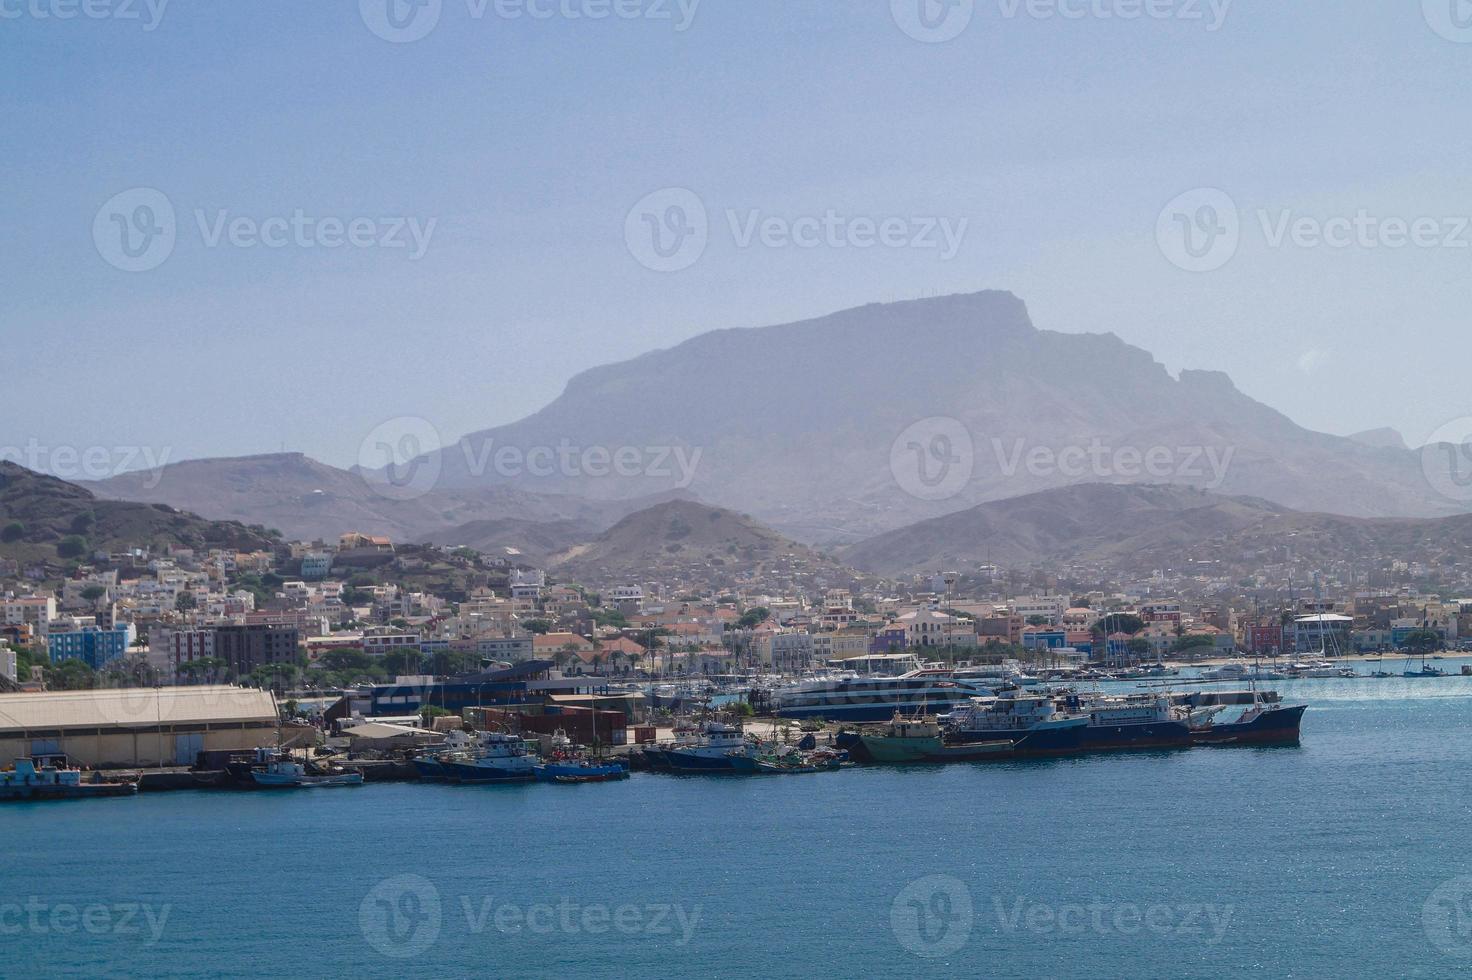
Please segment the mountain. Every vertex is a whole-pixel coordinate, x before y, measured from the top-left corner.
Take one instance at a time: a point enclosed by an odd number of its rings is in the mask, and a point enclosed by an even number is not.
[[[858,569],[890,576],[942,570],[968,570],[989,562],[1005,567],[1042,567],[1092,563],[1135,573],[1202,563],[1223,570],[1258,570],[1266,564],[1296,560],[1317,568],[1338,561],[1387,563],[1394,559],[1432,563],[1461,561],[1472,546],[1472,515],[1432,519],[1362,518],[1296,511],[1258,498],[1218,495],[1186,487],[1096,484],[1056,489],[985,504],[882,534],[840,550],[841,560]]]
[[[1187,370],[1174,377],[1148,353],[1111,335],[1036,330],[1021,300],[1001,291],[859,307],[789,325],[712,331],[673,347],[579,373],[553,403],[518,422],[478,432],[414,462],[425,483],[404,494],[379,471],[335,469],[296,453],[189,462],[93,484],[100,496],[175,505],[210,517],[264,524],[295,538],[333,537],[350,529],[419,541],[477,521],[587,522],[601,529],[670,495],[691,497],[749,514],[796,540],[842,544],[986,502],[1063,486],[1090,483],[1168,483],[1273,500],[1295,509],[1362,516],[1432,517],[1465,512],[1468,492],[1451,468],[1463,460],[1456,451],[1412,453],[1384,434],[1347,438],[1310,431],[1237,390],[1224,373]]]
[[[1346,438],[1358,443],[1373,448],[1383,448],[1397,450],[1409,450],[1409,446],[1400,432],[1392,427],[1384,427],[1355,433]]]
[[[590,522],[574,520],[536,521],[507,518],[472,521],[444,531],[433,532],[429,537],[429,543],[453,547],[468,547],[487,555],[507,558],[536,566],[546,566],[555,556],[596,537],[600,529]]]
[[[404,494],[370,475],[328,466],[297,452],[243,457],[194,460],[172,464],[155,471],[132,472],[89,484],[100,496],[149,503],[162,502],[220,520],[238,520],[274,528],[293,539],[333,539],[348,531],[385,535],[399,541],[453,539],[452,529],[477,521],[561,522],[582,521],[594,531],[604,529],[626,514],[659,499],[601,502],[564,494],[536,493],[505,486]]]
[[[1174,378],[1146,352],[1111,335],[1036,330],[1021,300],[1005,292],[980,293],[862,307],[791,325],[711,331],[673,347],[581,373],[544,409],[515,423],[475,433],[438,453],[441,489],[507,486],[615,499],[682,487],[717,505],[745,511],[802,541],[848,541],[989,501],[1082,482],[1173,483],[1276,500],[1295,508],[1371,516],[1431,516],[1461,512],[1458,501],[1436,493],[1417,454],[1308,430],[1237,390],[1224,373],[1185,370]],[[571,446],[574,459],[531,476],[523,466],[493,463],[503,451],[513,460],[556,446]],[[579,451],[596,452],[597,467],[581,465]]]
[[[246,551],[271,550],[276,543],[268,536],[239,523],[209,521],[162,504],[153,505],[103,500],[80,486],[34,472],[9,462],[0,461],[0,556],[28,562],[60,563],[101,550],[114,552],[136,547],[160,548],[170,545],[197,549],[224,548]],[[80,554],[69,553],[80,547]]]
[[[653,580],[679,587],[731,588],[758,582],[775,589],[787,585],[836,586],[853,582],[855,574],[829,557],[786,538],[746,516],[689,500],[672,500],[631,514],[589,542],[578,545],[553,558],[552,565],[562,578],[600,585],[643,583]]]

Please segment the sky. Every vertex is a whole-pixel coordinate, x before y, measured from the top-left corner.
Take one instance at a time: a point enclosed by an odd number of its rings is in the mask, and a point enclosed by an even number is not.
[[[0,337],[7,360],[0,452],[74,478],[186,458],[293,450],[349,466],[374,428],[401,415],[426,419],[445,441],[536,412],[577,372],[720,328],[781,323],[868,303],[998,287],[1021,295],[1040,329],[1115,333],[1175,369],[1222,369],[1245,391],[1311,428],[1342,434],[1394,425],[1415,445],[1472,409],[1463,376],[1472,268],[1471,8],[1461,0],[1346,5],[1315,0],[822,0],[255,0],[0,0],[0,137],[7,185],[0,199]]]

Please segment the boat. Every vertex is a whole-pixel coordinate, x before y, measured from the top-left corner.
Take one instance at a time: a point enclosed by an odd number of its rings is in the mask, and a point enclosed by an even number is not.
[[[1186,747],[1191,744],[1191,730],[1184,715],[1174,706],[1171,697],[1161,694],[1094,695],[1085,697],[1074,694],[1063,698],[1063,707],[1067,712],[1086,714],[1087,722],[1082,734],[1083,748],[1087,751]]]
[[[771,774],[793,774],[812,773],[835,770],[841,767],[841,758],[835,753],[819,751],[805,751],[795,745],[785,747],[774,747],[755,756],[754,760],[757,772]]]
[[[449,781],[462,784],[529,782],[536,778],[537,757],[530,753],[526,742],[521,737],[501,732],[488,732],[482,734],[475,748],[464,758],[444,759],[443,764]]]
[[[960,740],[948,743],[943,729],[935,717],[925,716],[909,719],[896,715],[884,730],[859,733],[859,753],[868,761],[882,764],[933,763],[959,761],[1000,761],[1022,757],[1026,755],[1018,746],[1032,736],[1024,735],[1020,739],[1006,738],[991,740]],[[1067,723],[1076,730],[1082,726],[1082,719]]]
[[[756,771],[755,758],[747,739],[739,726],[711,720],[695,734],[665,745],[660,752],[661,763],[657,768],[676,773],[751,773]]]
[[[55,763],[60,760],[44,757],[16,759],[12,768],[0,772],[0,801],[75,799],[136,795],[138,789],[137,782],[128,781],[82,781],[82,770]]]
[[[545,763],[534,768],[534,774],[537,781],[560,783],[587,783],[614,781],[630,778],[629,768],[621,762],[609,761],[564,759]]]
[[[944,713],[962,705],[970,698],[993,693],[999,684],[991,678],[968,679],[947,668],[921,665],[895,676],[853,675],[803,681],[776,689],[771,695],[772,713],[778,717],[795,719],[816,718],[844,722],[880,722],[888,720],[896,710],[909,716],[926,712]]]
[[[1226,744],[1297,744],[1300,740],[1300,726],[1307,704],[1284,704],[1277,692],[1250,690],[1231,692],[1195,692],[1182,696],[1180,703],[1186,711],[1186,719],[1191,731],[1191,744],[1221,745]]]
[[[1216,681],[1238,681],[1247,679],[1252,671],[1244,664],[1233,662],[1213,668],[1203,669],[1200,673],[1201,680]]]
[[[249,772],[255,785],[264,788],[326,788],[359,786],[363,784],[364,778],[362,772],[336,772],[325,774],[309,774],[303,764],[273,748],[257,748],[255,763]]]
[[[1061,712],[1055,698],[1045,694],[1015,694],[970,699],[962,708],[938,719],[944,729],[942,739],[947,749],[983,743],[1009,743],[1011,756],[1065,755],[1081,751],[1084,746],[1083,734],[1089,720],[1077,712]],[[994,745],[991,749],[975,751],[994,755],[999,749]]]
[[[478,738],[471,733],[461,730],[451,731],[444,743],[423,754],[413,757],[411,761],[420,779],[427,781],[448,781],[449,775],[446,763],[452,761],[470,761]]]

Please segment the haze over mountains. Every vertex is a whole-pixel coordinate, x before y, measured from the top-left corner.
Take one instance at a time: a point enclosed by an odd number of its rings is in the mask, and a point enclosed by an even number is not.
[[[850,543],[921,520],[1049,488],[1085,483],[1170,483],[1256,497],[1293,509],[1358,516],[1436,516],[1462,512],[1464,504],[1436,492],[1423,471],[1421,456],[1384,431],[1347,438],[1312,432],[1241,393],[1217,371],[1184,371],[1174,378],[1146,352],[1110,334],[1066,334],[1034,329],[1020,300],[1005,292],[982,293],[861,307],[786,326],[710,331],[674,347],[581,373],[551,405],[515,423],[475,433],[418,461],[437,474],[432,490],[408,500],[391,499],[371,483],[379,474],[339,471],[296,454],[175,464],[156,474],[130,474],[97,484],[98,493],[126,499],[169,502],[208,515],[266,524],[295,536],[329,535],[352,529],[439,540],[457,526],[486,521],[575,522],[598,529],[673,493],[748,513],[799,541]]]
[[[1458,562],[1472,551],[1472,514],[1433,519],[1363,518],[1296,511],[1259,498],[1217,495],[1186,487],[1096,484],[1061,488],[989,503],[882,534],[839,551],[840,559],[858,569],[891,577],[942,569],[967,570],[988,562],[1004,567],[1043,567],[1092,562],[1133,573],[1198,564],[1219,569],[1257,570],[1268,564],[1297,559],[1317,568],[1335,561],[1371,561],[1378,556],[1423,562]]]

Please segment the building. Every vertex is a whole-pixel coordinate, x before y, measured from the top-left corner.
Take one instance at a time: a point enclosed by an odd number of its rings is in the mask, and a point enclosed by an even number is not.
[[[478,655],[485,659],[513,663],[530,660],[534,654],[532,637],[529,635],[483,638],[477,641],[476,648]]]
[[[643,611],[644,595],[642,587],[637,585],[613,587],[609,596],[610,603],[621,613],[626,616],[640,615]]]
[[[783,632],[772,635],[770,648],[771,654],[771,666],[778,671],[793,671],[811,667],[814,661],[814,638],[811,634],[795,632]]]
[[[302,558],[301,573],[303,579],[309,581],[315,581],[323,579],[330,573],[333,561],[333,554],[325,552],[309,552]]]
[[[7,647],[0,647],[0,679],[6,679],[13,683],[18,682],[18,659],[15,651]]]
[[[45,596],[27,596],[0,600],[0,621],[8,625],[30,625],[36,635],[45,635],[51,621],[57,618],[57,605],[55,597]]]
[[[278,711],[270,692],[227,686],[186,686],[182,687],[112,689],[37,693],[0,694],[0,766],[12,765],[16,759],[50,753],[63,753],[75,764],[96,768],[127,768],[193,764],[199,751],[246,751],[258,745],[275,744]]]
[[[47,634],[48,654],[53,663],[68,659],[79,659],[96,671],[112,660],[126,656],[135,634],[131,625],[107,630],[91,627],[65,632]]]
[[[177,672],[181,664],[215,657],[215,630],[204,628],[181,628],[159,627],[149,633],[149,647],[152,655],[167,662],[173,671]]]
[[[297,659],[300,634],[295,627],[274,624],[220,626],[215,630],[215,658],[225,661],[229,669],[237,675],[246,674],[257,667],[271,664],[292,662]]]

